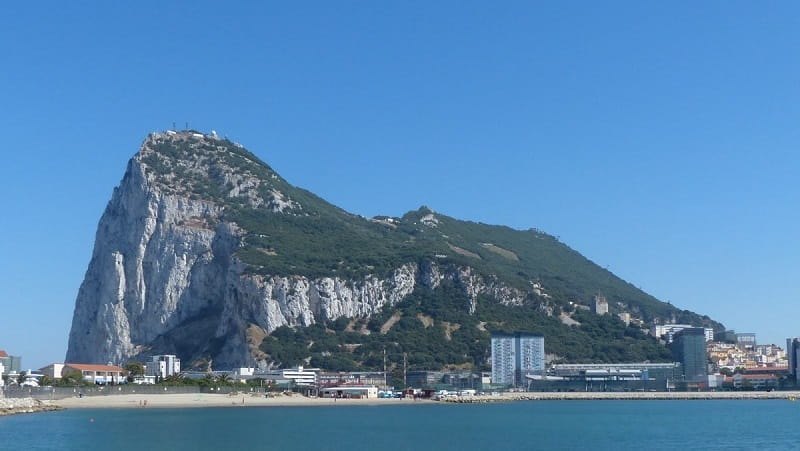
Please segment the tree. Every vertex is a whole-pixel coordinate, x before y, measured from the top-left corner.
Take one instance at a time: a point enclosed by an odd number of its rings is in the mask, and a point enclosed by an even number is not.
[[[55,381],[53,378],[47,375],[43,375],[39,381],[39,385],[43,387],[47,386],[51,386],[54,385]]]
[[[124,368],[128,372],[127,379],[128,382],[133,382],[136,376],[140,376],[144,375],[144,371],[145,369],[143,364],[139,362],[135,361],[131,361],[126,364]]]
[[[137,361],[130,361],[124,367],[130,376],[140,376],[144,375],[145,369],[143,364]]]
[[[61,379],[57,383],[58,386],[72,386],[85,385],[86,383],[83,378],[81,373],[78,371],[69,371],[63,374]]]

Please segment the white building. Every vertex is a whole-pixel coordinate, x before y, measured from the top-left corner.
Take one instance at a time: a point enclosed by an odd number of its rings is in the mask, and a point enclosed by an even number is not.
[[[657,324],[651,327],[650,333],[657,338],[663,338],[668,344],[672,343],[674,335],[685,329],[697,327],[684,324],[665,324],[661,325]],[[714,340],[714,333],[713,328],[704,328],[705,341],[710,342]]]
[[[1,376],[3,374],[5,369],[1,361],[0,363],[0,374]],[[4,379],[0,376],[0,387],[4,386]]]
[[[255,368],[251,367],[239,367],[241,368],[236,368],[232,371],[232,375],[241,377],[254,376],[255,372]]]
[[[150,376],[157,376],[163,379],[173,375],[180,374],[180,360],[174,355],[157,355],[152,357],[152,361],[146,365],[146,374]]]
[[[342,386],[340,387],[331,387],[323,388],[321,392],[321,396],[327,398],[357,398],[359,399],[378,398],[378,389],[374,386]]]
[[[305,368],[301,366],[295,368],[280,369],[272,370],[259,371],[254,375],[267,378],[282,379],[294,381],[295,384],[299,386],[314,386],[317,382],[317,376],[320,372],[320,368]]]
[[[64,366],[64,363],[54,363],[39,369],[42,374],[47,376],[55,380],[60,380]]]
[[[133,379],[133,383],[139,385],[151,385],[156,383],[156,376],[152,375],[142,375],[140,376],[135,376]]]

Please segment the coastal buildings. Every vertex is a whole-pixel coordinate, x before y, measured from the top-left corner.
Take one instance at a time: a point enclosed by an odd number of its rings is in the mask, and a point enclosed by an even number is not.
[[[350,398],[361,399],[378,398],[378,389],[374,386],[336,386],[334,387],[327,387],[322,389],[320,395],[326,398]]]
[[[317,382],[322,386],[345,385],[353,385],[368,386],[373,385],[378,386],[382,386],[386,385],[386,374],[382,372],[368,371],[362,371],[360,372],[321,372],[317,374]]]
[[[180,360],[174,355],[156,355],[152,357],[152,360],[146,366],[146,375],[151,376],[155,376],[163,379],[171,376],[180,374],[181,369]]]
[[[294,368],[258,371],[256,372],[256,376],[268,379],[271,378],[278,380],[288,380],[299,386],[313,386],[317,384],[317,377],[320,372],[320,368],[304,368],[303,366],[299,366]]]
[[[59,380],[62,376],[62,372],[65,365],[64,363],[54,363],[41,368],[39,370],[42,374],[47,376],[55,380]]]
[[[708,359],[706,351],[706,338],[704,328],[685,328],[674,335],[671,347],[675,358],[682,365],[684,378],[684,382],[697,383],[703,382],[707,384],[708,366]]]
[[[791,359],[792,338],[787,341],[787,352],[777,346],[772,344],[751,346],[746,344],[742,344],[722,342],[712,342],[707,344],[708,357],[714,370],[721,370],[726,368],[732,371],[738,368],[750,370],[765,368],[790,372],[792,367],[791,362],[787,358]]]
[[[491,384],[491,373],[485,372],[463,371],[412,371],[407,373],[407,387],[422,389],[449,390],[476,389],[484,389]]]
[[[21,371],[21,356],[11,356],[4,351],[5,350],[0,350],[0,364],[2,364],[4,368],[2,375],[15,374],[19,374]]]
[[[520,332],[515,334],[495,333],[491,338],[492,384],[517,386],[523,383],[526,375],[544,375],[545,354],[544,349],[544,339],[542,335]]]
[[[681,365],[677,362],[667,363],[643,363],[591,364],[556,364],[552,366],[545,377],[539,378],[532,378],[529,382],[529,389],[536,391],[601,391],[664,390],[674,388],[676,381],[682,379]]]
[[[111,365],[81,364],[71,363],[65,363],[62,372],[62,377],[70,373],[79,373],[82,379],[93,383],[100,384],[115,383],[113,384],[124,383],[125,379],[124,375],[125,371],[122,367]]]
[[[800,378],[800,338],[789,338],[787,341],[787,347],[786,351],[788,359],[788,368],[792,379],[796,384]]]
[[[741,347],[747,349],[754,349],[756,345],[756,333],[736,333],[735,336],[737,344]]]

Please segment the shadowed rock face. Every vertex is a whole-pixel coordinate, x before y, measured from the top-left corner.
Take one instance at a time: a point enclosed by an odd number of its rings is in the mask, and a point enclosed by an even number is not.
[[[418,282],[434,290],[444,278],[460,282],[474,304],[464,307],[473,311],[477,295],[490,292],[505,303],[522,303],[523,292],[477,275],[469,268],[451,266],[442,268],[432,263],[403,263],[383,277],[369,274],[353,278],[254,274],[236,255],[248,232],[224,217],[224,198],[233,198],[251,208],[261,208],[273,214],[304,214],[302,205],[252,173],[220,163],[208,164],[208,155],[228,152],[232,144],[215,138],[187,133],[150,135],[132,160],[99,222],[93,254],[76,300],[66,362],[119,363],[160,353],[178,353],[187,364],[200,357],[214,362],[215,369],[253,364],[255,349],[248,345],[246,330],[253,325],[268,333],[281,326],[307,326],[321,320],[332,320],[342,317],[368,317],[387,305],[397,304],[412,292]],[[196,195],[211,182],[216,195]],[[188,154],[174,155],[176,147],[192,150]]]

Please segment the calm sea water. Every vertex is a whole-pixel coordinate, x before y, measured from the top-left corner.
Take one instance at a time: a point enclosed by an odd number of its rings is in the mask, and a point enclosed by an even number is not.
[[[31,450],[47,449],[84,450],[90,449],[123,450],[240,450],[263,449],[288,450],[331,450],[598,449],[602,450],[633,449],[653,450],[712,449],[729,450],[800,449],[800,402],[777,401],[574,401],[524,402],[478,405],[435,404],[396,406],[266,407],[232,408],[92,410],[74,410],[0,418],[0,449]]]

